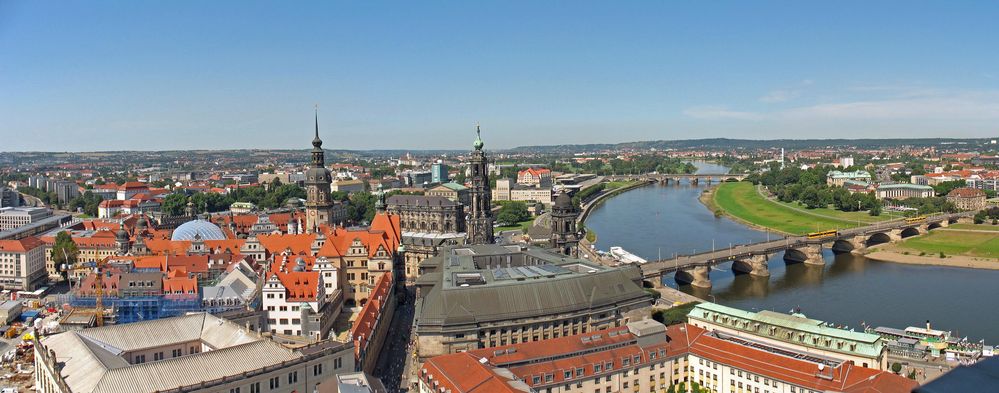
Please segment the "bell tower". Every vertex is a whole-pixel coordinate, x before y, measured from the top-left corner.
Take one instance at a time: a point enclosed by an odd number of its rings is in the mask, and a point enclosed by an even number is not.
[[[471,204],[466,221],[467,235],[467,244],[490,244],[494,242],[493,231],[493,219],[491,211],[491,192],[488,175],[488,160],[483,150],[484,144],[481,138],[481,132],[478,123],[476,129],[477,137],[473,144],[473,149],[470,161],[470,179],[471,183],[470,196]]]

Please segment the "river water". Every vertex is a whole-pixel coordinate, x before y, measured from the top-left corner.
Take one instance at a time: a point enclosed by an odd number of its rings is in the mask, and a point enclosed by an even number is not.
[[[750,310],[772,310],[785,313],[798,306],[807,316],[860,330],[862,321],[874,326],[906,327],[924,325],[928,318],[935,329],[948,330],[972,340],[985,339],[987,344],[999,344],[999,307],[995,306],[999,293],[999,271],[898,264],[876,261],[850,254],[835,254],[825,249],[825,267],[784,263],[782,254],[775,255],[769,262],[770,277],[764,278],[732,274],[730,262],[716,266],[710,275],[713,286],[710,291],[688,286],[678,286],[681,291],[729,306]],[[646,259],[667,258],[677,253],[686,254],[765,240],[769,235],[725,218],[718,218],[697,200],[707,185],[694,186],[684,183],[680,185],[651,185],[623,193],[608,200],[591,213],[585,225],[598,234],[597,248],[605,250],[612,246],[620,246]],[[725,168],[710,163],[696,162],[700,173],[726,173]],[[670,275],[664,282],[675,289],[677,284]]]

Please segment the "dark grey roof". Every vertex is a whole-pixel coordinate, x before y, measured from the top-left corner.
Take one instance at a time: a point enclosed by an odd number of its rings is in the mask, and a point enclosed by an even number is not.
[[[459,204],[445,197],[439,196],[409,195],[394,195],[387,198],[387,204],[391,206],[394,205],[411,205],[434,206],[455,206]]]
[[[438,270],[420,277],[417,285],[435,285],[422,299],[419,321],[419,326],[453,325],[545,316],[553,314],[577,312],[616,304],[648,301],[649,296],[640,286],[640,271],[632,266],[617,268],[595,265],[582,259],[566,258],[534,247],[512,251],[512,246],[478,245],[452,248],[436,257],[424,262],[421,267],[440,266]],[[500,260],[517,254],[546,263],[485,268],[475,265],[474,258],[494,258]]]

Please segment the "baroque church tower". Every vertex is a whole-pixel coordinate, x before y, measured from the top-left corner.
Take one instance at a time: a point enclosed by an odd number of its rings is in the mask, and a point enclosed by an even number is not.
[[[571,198],[565,190],[562,190],[556,198],[551,211],[551,225],[552,233],[550,241],[551,246],[556,252],[573,257],[578,257],[578,244],[581,237],[581,234],[577,227],[576,223],[579,213],[573,204]]]
[[[315,123],[315,136],[313,142],[311,167],[307,170],[305,183],[307,198],[305,205],[306,217],[306,228],[298,229],[301,231],[316,232],[320,226],[330,224],[334,205],[330,194],[331,172],[325,167],[324,152],[318,130],[318,110],[316,110]]]
[[[491,192],[488,175],[488,161],[483,150],[484,144],[481,139],[480,128],[476,125],[477,137],[473,145],[474,149],[470,161],[470,177],[471,183],[470,196],[471,204],[466,222],[468,244],[490,244],[494,242],[493,231],[493,219],[491,211]]]

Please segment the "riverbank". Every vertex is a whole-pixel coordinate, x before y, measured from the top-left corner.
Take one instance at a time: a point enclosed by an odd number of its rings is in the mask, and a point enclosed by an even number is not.
[[[708,188],[698,196],[698,200],[710,211],[714,214],[716,218],[721,217],[725,217],[742,225],[759,231],[772,232],[783,235],[795,235],[792,233],[786,232],[760,225],[757,224],[734,215],[730,213],[718,205],[715,199],[715,193],[718,188],[726,183],[723,183],[718,186]]]
[[[614,196],[627,191],[652,184],[655,182],[653,181],[639,181],[633,184],[625,186],[621,186],[604,192],[603,194],[599,195],[589,202],[582,206],[582,210],[577,221],[581,225],[585,225],[585,222],[592,210],[606,200]]]
[[[748,182],[724,182],[711,189],[711,196],[701,196],[700,201],[717,215],[722,214],[755,229],[771,231],[789,235],[803,235],[813,232],[851,228],[861,225],[866,225],[882,219],[868,217],[866,212],[827,212],[829,209],[807,209],[777,202],[763,195],[756,185]]]
[[[863,255],[869,259],[878,261],[904,264],[967,268],[972,269],[978,269],[999,270],[999,260],[993,259],[964,256],[947,256],[943,259],[938,256],[922,256],[902,253],[892,247],[888,247],[879,248],[875,251]]]

